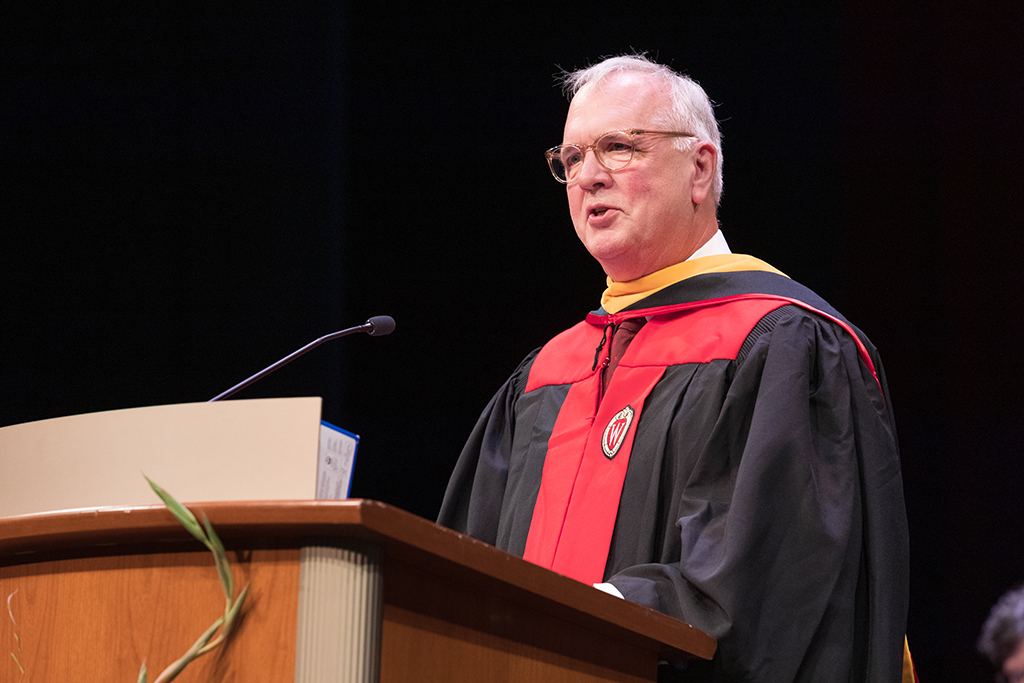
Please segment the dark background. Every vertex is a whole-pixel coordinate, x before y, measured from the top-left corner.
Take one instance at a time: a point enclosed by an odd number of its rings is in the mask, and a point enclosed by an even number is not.
[[[938,2],[920,8],[880,2],[730,9],[708,2],[666,5],[492,10],[475,5],[380,2],[372,10],[322,1],[285,8],[269,3],[187,7],[156,4],[129,10],[3,10],[0,49],[0,426],[76,413],[207,399],[318,336],[386,313],[398,321],[393,336],[333,341],[238,396],[323,395],[325,419],[362,435],[353,491],[433,518],[458,451],[481,408],[523,355],[597,306],[604,275],[575,240],[561,188],[548,174],[541,152],[560,141],[567,104],[551,75],[614,54],[640,50],[695,77],[716,103],[724,134],[725,190],[719,218],[734,250],[758,255],[821,293],[870,335],[883,354],[900,431],[913,552],[909,639],[923,680],[986,680],[990,669],[973,650],[979,627],[999,594],[1021,581],[1024,456],[1021,339],[1021,160],[1024,155],[1020,3],[993,6]]]

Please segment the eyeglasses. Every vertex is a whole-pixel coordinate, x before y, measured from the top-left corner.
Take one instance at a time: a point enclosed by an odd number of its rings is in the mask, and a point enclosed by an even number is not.
[[[565,144],[556,146],[546,151],[545,155],[554,178],[564,184],[575,180],[581,169],[587,151],[593,150],[596,159],[601,166],[609,171],[619,170],[627,166],[633,158],[635,150],[634,138],[639,135],[659,135],[675,137],[694,137],[692,133],[633,129],[613,131],[600,135],[592,145]]]

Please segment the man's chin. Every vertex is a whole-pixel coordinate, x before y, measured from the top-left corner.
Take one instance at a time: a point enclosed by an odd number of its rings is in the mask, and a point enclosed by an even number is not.
[[[593,258],[598,261],[605,273],[615,281],[625,281],[636,278],[630,276],[634,269],[630,267],[634,259],[630,258],[630,250],[620,245],[617,249],[610,244],[588,246],[588,251]]]

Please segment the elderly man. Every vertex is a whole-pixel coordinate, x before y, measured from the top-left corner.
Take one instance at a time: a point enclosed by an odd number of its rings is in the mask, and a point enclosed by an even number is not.
[[[902,673],[907,602],[907,532],[895,430],[881,363],[869,340],[822,299],[757,258],[732,254],[717,224],[716,207],[722,189],[720,136],[709,99],[696,82],[640,57],[618,57],[566,77],[572,96],[562,143],[546,153],[553,176],[566,187],[572,220],[580,240],[609,276],[599,309],[528,356],[487,407],[459,458],[438,521],[543,566],[687,621],[720,640],[709,680],[804,681],[899,681]]]

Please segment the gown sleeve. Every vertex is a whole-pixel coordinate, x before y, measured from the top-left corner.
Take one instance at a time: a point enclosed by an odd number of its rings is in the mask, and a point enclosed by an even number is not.
[[[461,453],[448,485],[437,522],[442,525],[464,533],[496,546],[501,509],[501,502],[504,498],[511,454],[511,442],[515,424],[515,405],[518,398],[523,393],[532,363],[540,349],[536,349],[523,360],[513,374],[494,395],[480,416]]]

